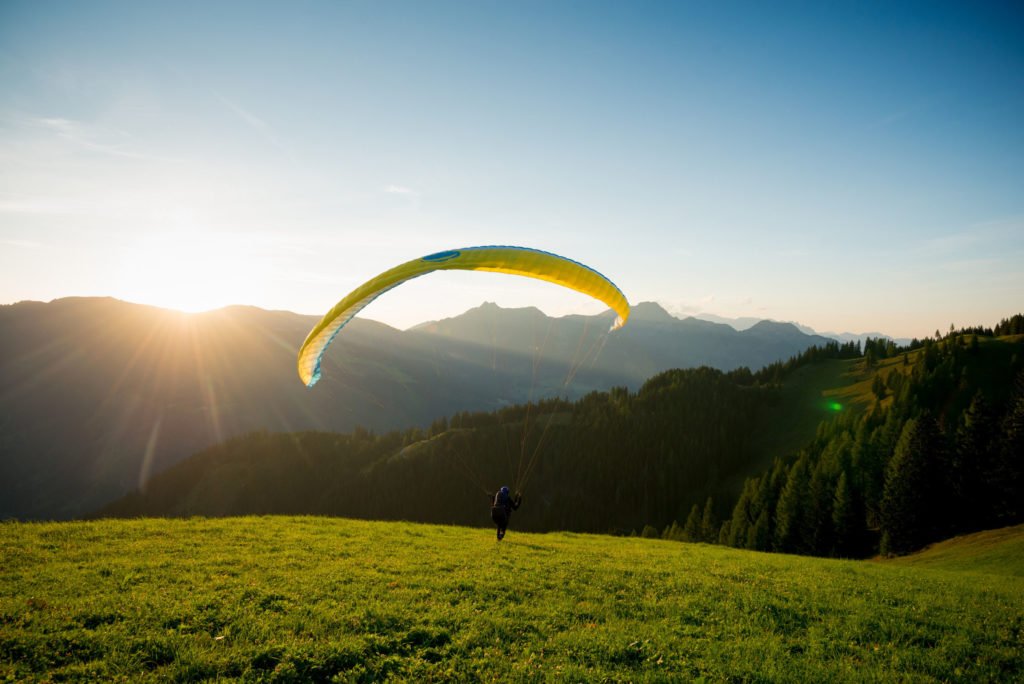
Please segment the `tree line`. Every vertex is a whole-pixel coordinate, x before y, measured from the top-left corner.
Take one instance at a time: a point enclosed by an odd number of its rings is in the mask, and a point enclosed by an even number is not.
[[[415,428],[378,434],[361,427],[346,435],[323,433],[255,433],[226,441],[174,466],[137,491],[103,508],[101,515],[222,515],[256,513],[304,513],[461,524],[486,524],[488,497],[500,485],[523,489],[527,503],[515,517],[519,529],[624,533],[683,520],[692,506],[714,498],[709,519],[717,522],[726,512],[731,490],[725,485],[749,473],[758,455],[751,445],[751,427],[766,410],[778,410],[780,382],[795,369],[825,359],[850,358],[860,355],[859,345],[831,343],[754,372],[744,368],[725,372],[705,367],[664,372],[650,379],[635,392],[622,387],[591,393],[575,401],[553,398],[490,412],[464,412],[436,420],[427,429]]]
[[[620,388],[591,393],[574,402],[554,398],[492,412],[466,412],[437,420],[432,426],[378,434],[362,428],[345,435],[326,433],[256,433],[229,440],[182,462],[151,480],[144,488],[105,507],[100,515],[223,515],[273,513],[304,513],[473,525],[488,524],[490,495],[502,485],[523,489],[526,502],[513,523],[519,529],[627,533],[650,522],[661,526],[680,516],[724,479],[740,477],[751,468],[749,424],[776,399],[777,387],[737,381],[742,375],[704,368],[670,371],[654,377],[635,392]]]

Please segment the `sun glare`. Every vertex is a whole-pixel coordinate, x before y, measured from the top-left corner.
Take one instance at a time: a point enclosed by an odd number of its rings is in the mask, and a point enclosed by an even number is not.
[[[260,286],[258,276],[253,273],[256,265],[226,238],[188,232],[151,236],[130,249],[119,262],[119,295],[127,300],[193,313],[205,311],[230,305],[252,302],[252,289]]]

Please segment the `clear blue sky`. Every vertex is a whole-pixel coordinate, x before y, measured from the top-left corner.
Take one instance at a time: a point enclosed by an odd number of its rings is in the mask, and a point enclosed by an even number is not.
[[[821,330],[880,331],[915,337],[955,324],[989,324],[1024,309],[1024,11],[1022,3],[647,3],[475,2],[119,3],[13,2],[0,2],[0,302],[100,294],[193,310],[236,303],[322,314],[348,290],[395,263],[443,249],[480,244],[519,244],[568,255],[611,276],[633,302],[656,300],[677,314],[701,312],[795,320]],[[401,327],[458,313],[487,299],[508,306],[538,305],[550,314],[598,312],[603,306],[548,285],[487,274],[443,274],[421,279],[378,300],[362,314]]]

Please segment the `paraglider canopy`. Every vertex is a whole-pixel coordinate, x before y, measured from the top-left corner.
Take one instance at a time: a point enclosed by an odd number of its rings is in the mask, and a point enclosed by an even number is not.
[[[320,360],[327,347],[344,326],[360,311],[383,293],[409,280],[437,270],[465,270],[497,272],[534,278],[563,286],[586,294],[607,304],[617,315],[612,331],[624,325],[630,314],[629,303],[621,291],[606,277],[587,266],[567,258],[532,248],[508,246],[479,246],[438,252],[399,265],[371,279],[348,294],[331,309],[311,331],[299,350],[297,363],[299,376],[307,386],[312,387],[321,377]]]

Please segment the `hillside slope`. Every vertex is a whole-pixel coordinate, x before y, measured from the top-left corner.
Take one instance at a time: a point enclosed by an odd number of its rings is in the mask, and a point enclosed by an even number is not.
[[[467,410],[489,410],[547,396],[580,396],[588,391],[626,385],[636,388],[651,375],[669,368],[705,364],[727,369],[740,365],[755,367],[790,356],[825,339],[802,334],[793,327],[768,324],[742,334],[726,326],[674,319],[655,305],[639,305],[628,327],[610,336],[608,316],[549,318],[536,309],[510,310],[487,304],[458,317],[403,332],[363,318],[354,319],[324,357],[324,378],[312,391],[304,387],[295,374],[295,352],[318,317],[235,306],[201,314],[186,314],[107,299],[71,298],[0,306],[0,517],[59,518],[79,515],[145,482],[149,477],[202,448],[248,431],[351,430],[360,425],[377,431],[427,425],[436,418]]]
[[[655,376],[635,394],[623,390],[589,395],[576,403],[549,403],[531,408],[515,407],[492,414],[460,415],[432,427],[429,433],[412,430],[381,435],[277,434],[258,433],[230,441],[199,454],[154,477],[144,488],[102,509],[102,515],[225,515],[305,513],[471,525],[490,492],[502,482],[524,490],[529,502],[518,516],[520,526],[537,531],[560,529],[603,532],[682,523],[694,503],[703,505],[709,496],[722,502],[725,513],[748,474],[775,458],[788,456],[813,438],[819,422],[833,413],[825,397],[862,381],[855,360],[824,360],[793,370],[781,385],[744,384],[742,378],[707,369],[671,371]],[[863,405],[851,399],[847,411],[863,411]]]
[[[884,561],[888,563],[921,568],[949,570],[960,572],[975,572],[1005,575],[1024,578],[1024,524],[991,530],[960,536],[934,544],[914,554]]]
[[[0,517],[64,517],[78,515],[135,486],[191,453],[229,437],[257,429],[311,429],[348,430],[359,424],[377,428],[424,423],[443,413],[488,403],[510,380],[499,370],[486,374],[446,359],[459,345],[414,344],[399,331],[371,321],[355,320],[346,331],[346,342],[325,364],[328,377],[311,393],[297,378],[294,353],[316,318],[242,307],[191,315],[105,299],[27,303],[0,308]]]
[[[482,680],[653,681],[706,679],[713,681],[1019,681],[1024,674],[1020,602],[1024,581],[1018,577],[938,572],[888,564],[813,559],[652,540],[566,534],[524,534],[515,530],[499,545],[490,530],[334,519],[264,517],[233,519],[150,520],[0,525],[0,545],[6,553],[0,574],[0,679],[79,681],[120,678],[139,681],[239,678],[279,681]]]

